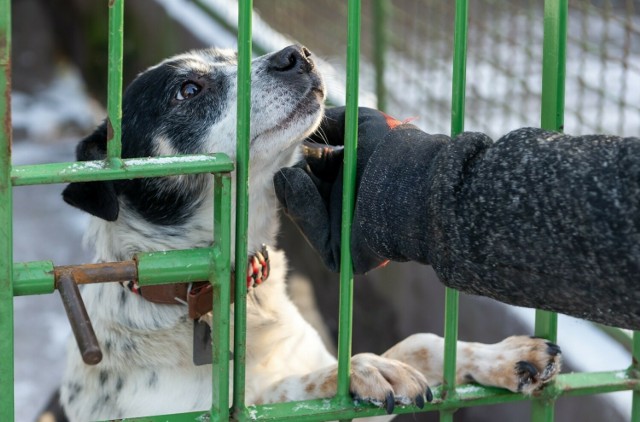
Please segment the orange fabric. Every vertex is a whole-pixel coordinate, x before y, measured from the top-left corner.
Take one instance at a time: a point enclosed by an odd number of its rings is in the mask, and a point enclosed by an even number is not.
[[[390,116],[383,112],[381,112],[384,117],[389,128],[392,129],[402,124],[409,123],[417,119],[417,117],[412,117],[408,118],[403,121],[400,121],[395,118]]]
[[[390,129],[392,129],[402,124],[402,122],[390,116],[383,112],[381,112],[385,118],[387,124]]]

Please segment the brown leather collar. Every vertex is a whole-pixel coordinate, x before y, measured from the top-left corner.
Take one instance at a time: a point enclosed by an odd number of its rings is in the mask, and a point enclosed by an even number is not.
[[[151,302],[159,304],[180,304],[188,306],[189,315],[190,319],[197,319],[204,315],[212,310],[213,293],[211,284],[207,281],[203,281],[191,283],[182,283],[148,286],[141,287],[134,281],[120,283],[126,288]],[[247,272],[247,290],[266,281],[270,273],[270,264],[267,246],[263,244],[261,251],[249,256]],[[231,304],[234,300],[235,271],[232,271],[231,294]]]

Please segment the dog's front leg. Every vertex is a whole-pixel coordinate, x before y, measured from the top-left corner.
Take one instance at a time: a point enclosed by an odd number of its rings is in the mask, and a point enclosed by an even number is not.
[[[558,346],[543,339],[524,336],[513,336],[495,344],[473,343],[458,341],[457,348],[456,384],[475,382],[484,385],[504,388],[514,392],[531,393],[551,381],[561,369],[561,352]],[[443,378],[444,352],[444,339],[434,334],[415,334],[400,342],[383,354],[383,356],[404,362],[417,369],[432,383],[441,383]]]
[[[432,395],[425,377],[415,369],[403,362],[378,356],[370,353],[363,353],[351,357],[350,391],[354,398],[359,400],[373,403],[379,406],[384,406],[388,413],[392,412],[396,403],[407,405],[413,403],[422,409],[425,400],[431,401]],[[333,397],[337,390],[337,365],[330,366],[304,375],[293,375],[280,380],[269,387],[256,399],[256,404],[293,401]]]

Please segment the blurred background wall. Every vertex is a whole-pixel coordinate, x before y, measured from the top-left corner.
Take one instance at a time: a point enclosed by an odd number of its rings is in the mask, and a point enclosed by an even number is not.
[[[104,117],[107,53],[107,2],[76,0],[13,0],[14,160],[16,164],[73,160],[73,146]],[[429,132],[449,133],[454,2],[442,0],[387,0],[381,14],[376,14],[375,1],[363,1],[361,104],[379,107],[400,118],[416,117],[414,123]],[[571,0],[568,32],[565,130],[569,133],[606,132],[629,136],[640,134],[640,0]],[[541,83],[543,2],[539,0],[474,0],[470,9],[466,130],[484,131],[495,138],[517,127],[539,125]],[[422,331],[443,334],[443,288],[431,268],[413,264],[394,264],[355,281],[353,352],[381,352],[411,333]],[[170,55],[192,48],[208,46],[234,47],[236,0],[129,0],[125,6],[125,84],[146,67]],[[343,101],[346,42],[346,1],[337,0],[254,0],[254,52],[273,51],[295,41],[305,45],[323,62],[334,105]],[[16,391],[17,421],[31,421],[55,388],[63,368],[64,346],[69,330],[56,294],[42,297],[16,298]],[[81,235],[87,217],[63,204],[58,195],[63,186],[42,186],[15,189],[15,260],[53,259],[57,265],[91,261],[91,245],[82,248]],[[338,277],[328,272],[285,217],[279,244],[287,250],[292,267],[292,293],[302,308],[319,314],[317,321],[331,347],[337,336]],[[630,361],[627,342],[612,339],[590,323],[562,317],[558,335],[566,357],[566,370],[605,370],[626,368]],[[531,334],[533,311],[505,306],[492,300],[461,295],[460,338],[473,341],[494,342],[513,334]],[[557,421],[629,421],[629,393],[611,395],[560,399],[556,412]],[[459,410],[457,421],[521,420],[528,417],[528,402]],[[437,421],[437,414],[405,415],[397,420]],[[376,80],[376,62],[384,61],[384,71]]]

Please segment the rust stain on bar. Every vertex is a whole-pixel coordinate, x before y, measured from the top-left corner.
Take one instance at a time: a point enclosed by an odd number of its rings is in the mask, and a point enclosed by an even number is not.
[[[10,160],[12,149],[12,130],[11,107],[11,76],[11,58],[6,56],[6,62],[1,64],[2,70],[5,74],[6,87],[5,90],[5,96],[4,100],[6,109],[3,117],[4,119],[4,131],[7,138],[7,149],[6,153],[10,164]],[[4,50],[6,40],[3,36],[0,41],[0,45],[3,50],[0,54],[1,57],[7,54],[7,50]]]
[[[85,284],[111,282],[130,281],[136,281],[138,276],[137,267],[135,261],[123,261],[121,262],[114,262],[90,264],[71,266],[59,266],[54,268],[54,274],[56,282],[62,277],[69,275],[73,278],[76,284]]]
[[[114,138],[114,131],[112,123],[110,118],[108,116],[106,121],[107,125],[107,142],[112,141]]]

